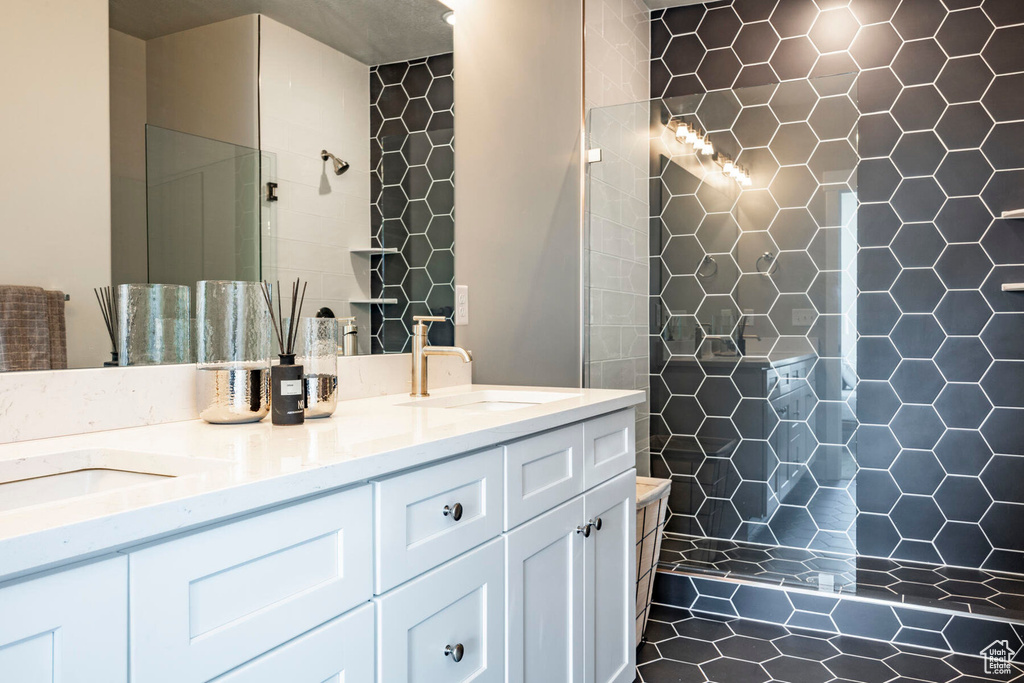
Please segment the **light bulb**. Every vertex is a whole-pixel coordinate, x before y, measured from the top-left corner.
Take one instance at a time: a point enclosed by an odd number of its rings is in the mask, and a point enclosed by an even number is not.
[[[687,132],[686,129],[687,128],[686,124],[679,123],[675,131],[675,136],[677,140],[684,140]]]
[[[734,167],[733,161],[726,159],[723,165],[723,174],[730,175]]]
[[[453,10],[443,13],[442,17],[445,22],[453,27],[456,23],[456,16]]]
[[[701,149],[702,154],[706,156],[713,155],[714,151],[714,147],[712,143],[705,137],[704,145]]]

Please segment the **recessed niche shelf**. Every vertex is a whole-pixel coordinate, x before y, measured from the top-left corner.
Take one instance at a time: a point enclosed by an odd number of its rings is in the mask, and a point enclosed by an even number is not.
[[[1001,219],[1024,219],[1024,209],[1019,209],[1017,210],[1013,210],[1003,211],[1001,215]]]
[[[366,247],[364,248],[350,248],[349,251],[354,254],[377,255],[395,254],[400,252],[397,248],[388,248]]]
[[[383,305],[398,304],[398,298],[377,298],[375,299],[364,299],[350,300],[349,303],[355,305]]]
[[[1005,292],[1024,292],[1024,283],[1003,283],[1001,286],[1001,290]]]

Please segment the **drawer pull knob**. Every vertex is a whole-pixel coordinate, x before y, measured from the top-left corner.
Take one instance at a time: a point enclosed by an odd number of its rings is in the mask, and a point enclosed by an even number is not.
[[[460,503],[456,503],[452,506],[445,506],[443,510],[443,516],[451,516],[454,521],[460,521],[463,515],[463,507]]]
[[[446,646],[444,653],[447,656],[451,656],[454,662],[460,662],[464,655],[464,646],[460,643],[453,646],[451,645]]]
[[[599,516],[598,518],[591,520],[588,525],[592,527],[596,531],[600,531],[602,527],[602,520]]]
[[[577,526],[576,533],[581,534],[586,538],[590,537],[591,529],[591,525],[589,523],[583,526]]]

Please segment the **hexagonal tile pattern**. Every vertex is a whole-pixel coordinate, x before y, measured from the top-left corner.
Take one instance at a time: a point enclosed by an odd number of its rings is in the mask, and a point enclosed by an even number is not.
[[[371,157],[380,159],[373,173],[379,192],[373,203],[378,226],[371,242],[376,246],[399,248],[399,253],[371,257],[371,292],[376,296],[398,299],[399,303],[371,306],[371,344],[373,353],[400,353],[408,350],[411,316],[424,314],[445,315],[450,321],[431,325],[430,342],[436,344],[454,344],[454,233],[452,222],[454,208],[453,59],[450,53],[423,59],[371,67],[371,92],[379,92],[371,106],[371,120],[380,121],[379,132],[371,139]]]
[[[652,452],[664,475],[693,476],[707,456],[742,461],[734,494],[710,504],[702,494],[669,499],[673,527],[768,545],[839,548],[915,561],[1008,567],[1024,560],[1024,540],[990,535],[1004,510],[989,511],[982,472],[997,453],[1023,451],[1024,432],[1013,419],[1024,404],[1011,364],[1023,361],[1024,305],[998,290],[1000,283],[1024,276],[1024,248],[1012,222],[993,219],[1000,211],[1024,205],[1024,105],[1015,93],[1024,92],[1024,14],[1012,0],[736,0],[652,12],[652,95],[660,97],[672,82],[693,101],[666,100],[666,108],[703,128],[752,174],[752,188],[713,182],[714,164],[673,164],[674,180],[656,163],[661,199],[650,208],[663,238],[652,240],[654,302],[651,309],[653,385],[667,386],[688,375],[686,418],[672,413],[685,408],[668,393],[652,429]],[[690,354],[658,360],[653,355],[681,346]],[[852,496],[853,506],[823,492],[831,488]],[[922,510],[927,523],[918,529],[908,520]],[[969,494],[977,504],[957,507],[954,501]],[[912,660],[901,661],[899,674],[913,671]],[[688,363],[697,373],[680,372],[678,363]]]

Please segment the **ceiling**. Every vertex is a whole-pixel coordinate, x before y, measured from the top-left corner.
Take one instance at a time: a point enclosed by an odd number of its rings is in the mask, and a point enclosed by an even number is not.
[[[645,3],[648,8],[652,10],[687,5],[704,4],[710,1],[708,0],[645,0]]]
[[[114,29],[145,40],[248,14],[260,13],[295,29],[368,65],[375,65],[448,52],[453,49],[452,28],[441,19],[447,8],[440,0],[172,0],[110,0],[110,26]]]

